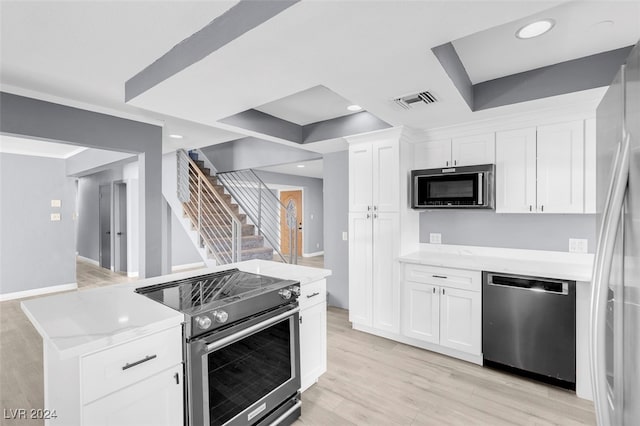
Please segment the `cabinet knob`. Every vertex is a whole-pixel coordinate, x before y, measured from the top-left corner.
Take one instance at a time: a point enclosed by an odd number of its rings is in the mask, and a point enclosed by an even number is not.
[[[457,160],[454,160],[453,163],[454,166],[457,165]]]
[[[447,168],[449,166],[449,162],[447,159],[446,164]]]
[[[372,216],[369,214],[367,214],[366,217],[368,219]]]
[[[367,207],[367,211],[370,211],[371,210],[371,206],[368,205]]]
[[[541,205],[541,211],[544,212],[544,205]]]
[[[529,208],[530,211],[532,211],[532,205],[530,205]]]

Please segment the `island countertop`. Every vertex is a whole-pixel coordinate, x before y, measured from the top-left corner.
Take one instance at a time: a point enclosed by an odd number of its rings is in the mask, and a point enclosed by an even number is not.
[[[183,314],[138,294],[133,291],[137,288],[234,268],[238,268],[243,271],[298,281],[303,285],[323,279],[332,273],[326,269],[314,268],[262,260],[252,260],[243,262],[183,272],[99,288],[70,292],[28,300],[21,303],[21,307],[40,335],[58,354],[59,358],[67,358],[92,352],[181,324],[184,319]]]

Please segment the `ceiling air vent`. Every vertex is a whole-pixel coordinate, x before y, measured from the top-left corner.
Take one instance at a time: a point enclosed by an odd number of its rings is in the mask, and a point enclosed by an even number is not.
[[[415,94],[411,94],[396,98],[392,99],[395,103],[405,109],[412,109],[416,103],[432,104],[438,101],[431,93],[427,91],[423,91]]]

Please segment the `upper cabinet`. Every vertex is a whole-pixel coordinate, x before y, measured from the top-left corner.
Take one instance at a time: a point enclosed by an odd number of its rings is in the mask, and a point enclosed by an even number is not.
[[[501,213],[583,213],[585,209],[585,155],[584,122],[583,120],[496,133],[496,212]]]
[[[361,143],[349,145],[349,189],[350,211],[355,212],[377,211],[382,212],[393,212],[399,210],[400,163],[398,142],[388,139],[382,139],[372,143]]]
[[[416,144],[415,149],[414,169],[424,169],[473,165],[482,164],[491,164],[495,162],[495,138],[494,133],[487,133],[478,135],[448,139],[428,141]]]

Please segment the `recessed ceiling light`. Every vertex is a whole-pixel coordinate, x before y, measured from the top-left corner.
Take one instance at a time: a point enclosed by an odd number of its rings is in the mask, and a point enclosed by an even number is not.
[[[358,105],[355,104],[347,106],[347,109],[350,111],[358,111],[362,110],[362,107]]]
[[[303,168],[306,166],[302,164],[300,164],[296,166],[299,168]]]
[[[170,134],[169,137],[175,139],[182,139],[183,137],[182,135],[178,134]]]
[[[550,19],[545,19],[536,21],[528,24],[520,28],[516,33],[516,37],[522,39],[527,39],[537,37],[549,31],[553,28],[555,24],[555,20],[548,18]]]

